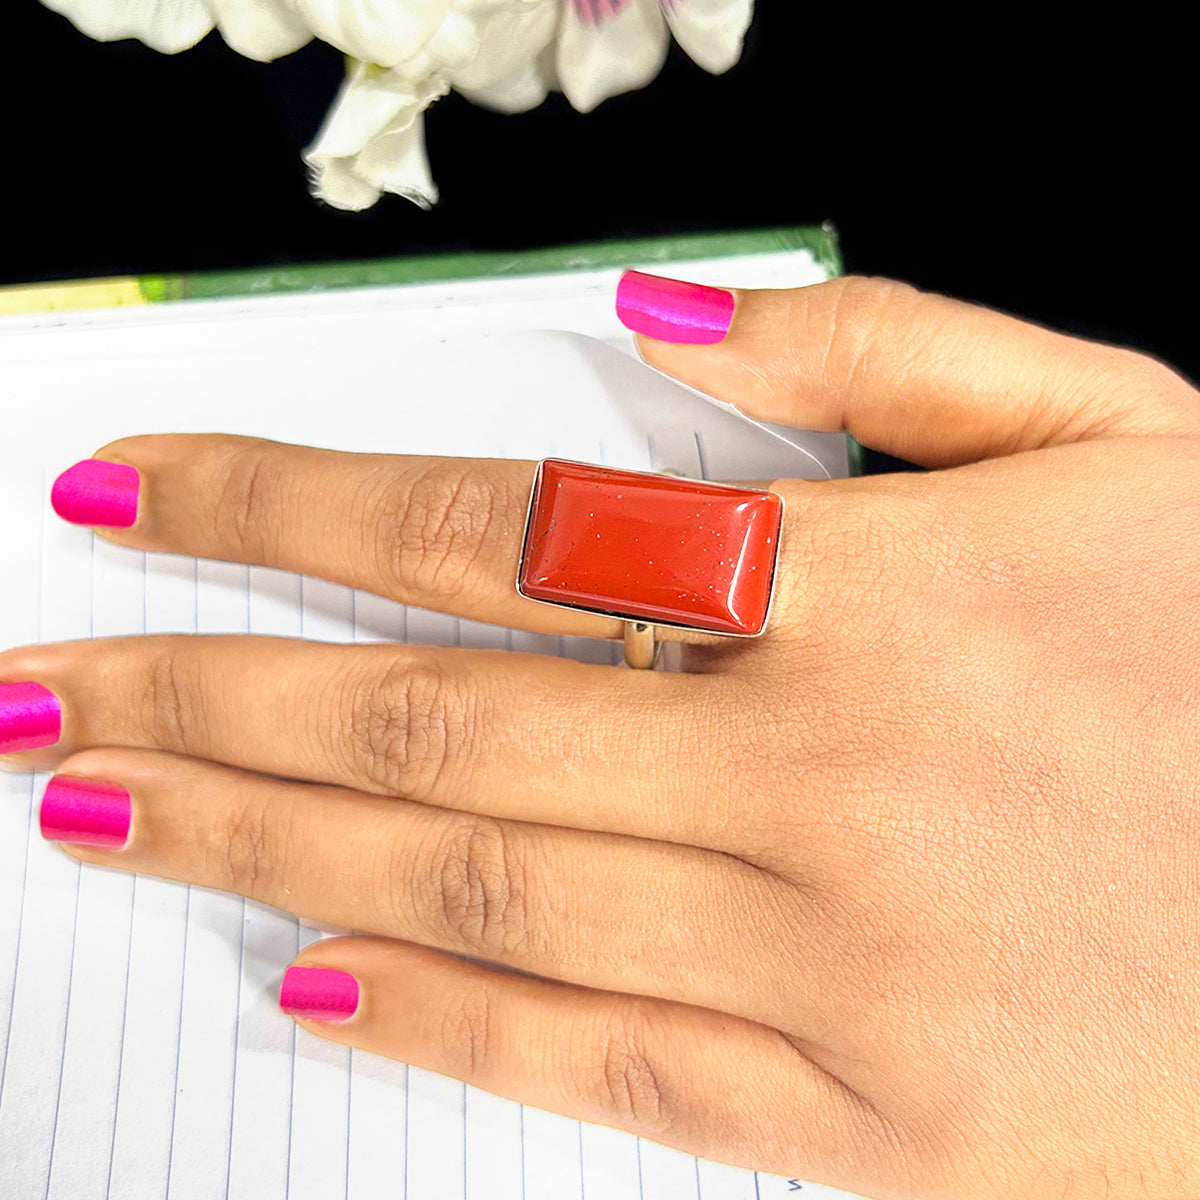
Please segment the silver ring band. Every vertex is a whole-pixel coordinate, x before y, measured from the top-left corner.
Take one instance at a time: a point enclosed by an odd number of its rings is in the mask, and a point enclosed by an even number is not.
[[[659,646],[655,634],[655,627],[651,624],[638,621],[626,621],[624,627],[624,657],[626,665],[633,669],[650,669],[654,667],[659,653]]]

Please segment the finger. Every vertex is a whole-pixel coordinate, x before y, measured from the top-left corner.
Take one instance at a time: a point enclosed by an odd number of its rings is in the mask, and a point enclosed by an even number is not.
[[[716,1011],[503,973],[418,947],[374,938],[343,938],[321,942],[304,951],[283,981],[286,1006],[312,1015],[298,1018],[314,1034],[459,1079],[498,1095],[575,1118],[621,1128],[688,1152],[743,1166],[876,1192],[885,1172],[891,1142],[873,1108],[809,1060],[779,1031]],[[834,1166],[858,1163],[852,1175]]]
[[[815,1015],[822,1000],[814,985],[835,951],[831,938],[825,950],[818,915],[783,881],[727,855],[677,845],[491,818],[267,778],[165,754],[112,749],[85,752],[66,761],[47,789],[41,810],[43,833],[84,860],[240,894],[320,923],[402,939],[590,987],[619,989],[725,1009],[766,1023],[798,1022],[807,1002]],[[775,995],[760,979],[772,953],[759,928],[782,913],[789,923],[789,954],[799,953],[811,973],[803,980],[789,973],[785,995]],[[720,938],[697,938],[702,928],[728,931]]]
[[[646,362],[763,420],[805,428],[847,431],[863,444],[925,466],[941,467],[1097,437],[1194,434],[1200,432],[1200,397],[1185,381],[1161,364],[1134,352],[1075,339],[989,310],[885,280],[851,277],[793,290],[676,290],[632,271],[621,280],[617,303],[623,320],[638,333],[638,347]],[[736,298],[714,327],[712,291]],[[702,345],[691,341],[696,324],[721,340]]]
[[[747,854],[771,835],[749,815],[732,810],[744,772],[732,764],[729,748],[743,744],[748,709],[731,697],[724,717],[720,677],[616,670],[544,656],[492,651],[382,645],[342,646],[275,638],[157,636],[39,646],[0,654],[0,679],[33,680],[57,702],[56,743],[13,760],[42,770],[87,747],[120,746],[160,749],[255,771],[505,817],[692,843]],[[708,782],[699,795],[689,782],[699,776]]]
[[[138,548],[271,566],[323,578],[425,608],[538,632],[604,637],[619,637],[623,626],[610,618],[560,609],[521,598],[515,584],[534,470],[531,462],[339,453],[248,438],[213,435],[165,435],[131,438],[112,443],[56,480],[53,498],[58,513],[77,523],[94,524],[109,539]]]
[[[56,481],[54,500],[58,513],[77,523],[93,524],[112,540],[139,548],[266,565],[320,577],[419,606],[476,619],[555,634],[619,637],[621,625],[605,617],[567,612],[523,599],[514,586],[535,466],[531,462],[340,453],[249,438],[215,435],[163,435],[131,438],[112,443]]]

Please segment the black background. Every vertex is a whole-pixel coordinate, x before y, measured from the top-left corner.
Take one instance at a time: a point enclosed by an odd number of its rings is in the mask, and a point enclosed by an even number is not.
[[[1078,333],[1145,349],[1196,379],[1194,284],[1200,253],[1193,216],[1194,84],[1183,32],[1142,12],[1050,28],[1045,16],[995,8],[933,18],[858,8],[823,11],[761,0],[741,63],[724,77],[709,76],[676,49],[654,84],[580,116],[557,95],[533,113],[503,117],[449,96],[427,114],[427,144],[443,201],[430,213],[392,196],[362,215],[338,212],[310,199],[299,152],[313,137],[342,77],[340,55],[318,43],[274,64],[255,64],[230,52],[215,34],[182,56],[164,57],[134,42],[96,44],[32,0],[16,0],[4,17],[0,202],[6,230],[0,282],[195,270],[470,249],[499,249],[681,232],[833,221],[849,271],[890,275]]]

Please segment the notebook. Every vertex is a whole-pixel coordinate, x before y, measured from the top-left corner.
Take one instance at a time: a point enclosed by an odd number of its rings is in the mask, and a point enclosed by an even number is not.
[[[632,265],[726,286],[791,286],[823,280],[835,267],[826,233],[802,231],[587,248],[517,259],[458,259],[153,281],[115,281],[0,294],[0,396],[7,432],[0,449],[0,645],[145,633],[248,632],[351,642],[391,640],[526,649],[616,664],[620,647],[584,639],[544,637],[445,617],[286,572],[124,550],[55,519],[46,500],[55,474],[111,439],[136,432],[220,430],[355,450],[537,458],[549,455],[712,478],[832,477],[849,471],[846,439],[761,426],[645,368],[612,311],[619,266]],[[299,949],[321,935],[285,914],[228,894],[79,865],[39,837],[35,812],[46,778],[0,772],[0,1197],[127,1200],[375,1200],[585,1200],[833,1200],[841,1192],[699,1160],[635,1137],[505,1101],[450,1079],[320,1041],[277,1011],[278,980]]]

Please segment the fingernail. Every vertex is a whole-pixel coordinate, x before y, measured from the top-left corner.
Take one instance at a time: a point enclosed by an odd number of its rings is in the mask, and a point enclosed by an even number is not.
[[[0,754],[12,754],[56,744],[61,735],[61,709],[57,699],[46,687],[34,682],[0,683]]]
[[[137,471],[130,466],[89,458],[69,468],[58,477],[52,487],[51,501],[54,511],[66,521],[77,524],[113,528],[128,528],[136,522],[140,479]]]
[[[677,344],[716,344],[728,333],[734,310],[734,295],[729,291],[630,270],[623,274],[617,288],[616,309],[619,319],[629,329],[656,339]]]
[[[357,979],[349,973],[334,969],[302,967],[289,967],[285,973],[281,986],[280,1007],[285,1014],[318,1021],[341,1022],[348,1020],[356,1013],[359,1001],[359,987]]]
[[[52,841],[113,849],[125,847],[128,836],[131,813],[130,794],[122,787],[93,780],[64,776],[55,776],[50,780],[43,797],[40,812],[40,826],[43,837]]]

